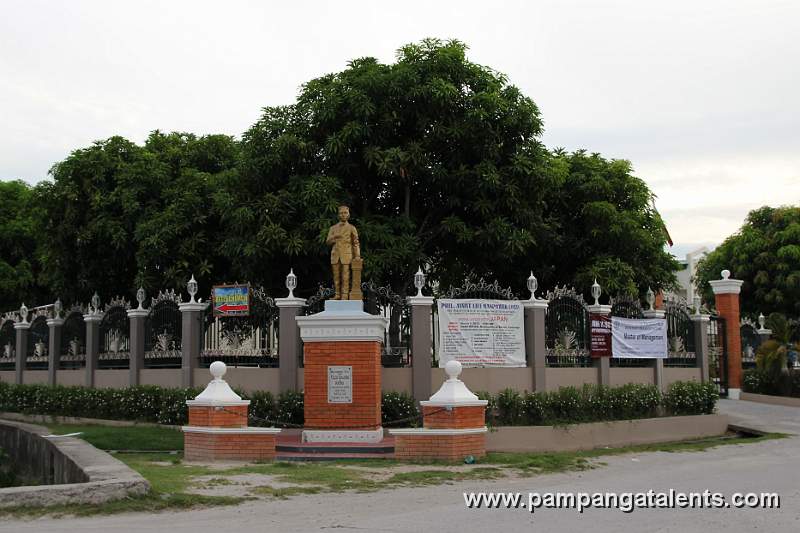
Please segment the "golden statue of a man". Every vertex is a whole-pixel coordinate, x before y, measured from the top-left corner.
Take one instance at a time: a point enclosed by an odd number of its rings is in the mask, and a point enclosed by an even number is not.
[[[348,206],[341,205],[338,209],[339,222],[330,227],[326,241],[331,247],[331,262],[333,274],[335,294],[334,299],[341,300],[361,300],[360,284],[362,260],[360,254],[360,246],[357,229],[349,223],[350,214]],[[352,290],[351,289],[351,264],[353,265]]]

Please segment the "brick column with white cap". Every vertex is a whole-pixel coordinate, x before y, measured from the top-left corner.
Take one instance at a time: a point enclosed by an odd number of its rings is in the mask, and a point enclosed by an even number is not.
[[[248,409],[250,402],[238,396],[222,378],[226,371],[226,365],[220,361],[215,361],[209,366],[213,379],[202,393],[194,399],[186,402],[189,409],[189,425],[183,427],[184,437],[184,456],[187,461],[237,460],[246,461],[275,459],[275,437],[282,429],[276,428],[248,427]]]
[[[741,359],[740,319],[739,296],[743,280],[730,279],[730,270],[722,270],[720,280],[713,280],[709,282],[714,293],[717,312],[725,319],[726,326],[725,335],[727,359],[728,389],[728,398],[733,399],[739,399],[741,391],[741,376],[742,372]]]
[[[484,456],[486,452],[486,439],[485,412],[488,401],[478,399],[458,377],[462,370],[461,364],[455,360],[446,363],[445,371],[448,377],[441,387],[429,400],[420,402],[423,410],[423,428],[395,429],[388,431],[395,439],[395,455],[396,459],[460,461],[469,456],[475,458]]]

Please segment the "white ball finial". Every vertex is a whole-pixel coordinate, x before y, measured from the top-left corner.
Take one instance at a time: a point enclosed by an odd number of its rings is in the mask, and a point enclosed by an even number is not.
[[[457,380],[462,371],[462,366],[460,362],[456,360],[451,360],[446,363],[445,368],[445,372],[447,375],[449,380]]]
[[[731,274],[730,270],[726,269],[725,269],[721,271],[721,273],[722,279],[726,280],[729,279],[729,278]]]
[[[209,368],[210,372],[215,380],[220,380],[225,374],[227,370],[225,363],[221,361],[215,361],[211,363]]]

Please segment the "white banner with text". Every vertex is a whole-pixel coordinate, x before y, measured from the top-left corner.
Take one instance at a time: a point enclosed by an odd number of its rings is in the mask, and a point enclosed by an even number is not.
[[[438,341],[437,348],[439,367],[444,367],[449,360],[457,360],[465,367],[526,367],[524,333],[523,304],[518,301],[466,299],[462,300],[446,299],[438,299]]]
[[[667,358],[667,323],[665,319],[631,319],[616,317],[612,317],[612,358]]]

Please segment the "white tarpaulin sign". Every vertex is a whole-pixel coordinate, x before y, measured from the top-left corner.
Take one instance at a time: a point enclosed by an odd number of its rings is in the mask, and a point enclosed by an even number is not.
[[[438,299],[438,346],[439,366],[443,367],[449,360],[456,360],[466,367],[494,366],[511,367],[526,367],[524,336],[523,305],[518,301],[468,299],[461,300]]]
[[[612,357],[619,358],[667,358],[667,323],[665,319],[629,319],[617,317],[612,317]]]

